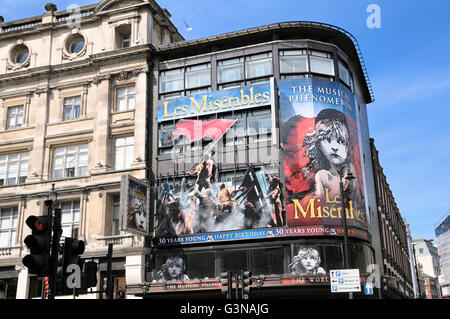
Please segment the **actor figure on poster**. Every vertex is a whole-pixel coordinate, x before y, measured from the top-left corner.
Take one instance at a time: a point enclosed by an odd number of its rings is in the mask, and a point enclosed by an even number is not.
[[[183,258],[179,256],[169,256],[161,267],[160,271],[157,272],[155,279],[160,282],[165,281],[175,280],[179,280],[183,281],[185,280],[189,280],[189,278],[185,273],[186,269],[185,268],[185,264]]]
[[[213,173],[214,163],[210,157],[210,153],[206,153],[204,157],[202,162],[197,166],[194,172],[189,171],[185,172],[190,176],[197,176],[197,178],[195,188],[196,191],[201,192],[204,188],[207,189],[212,189],[211,180],[212,175]]]
[[[204,195],[200,193],[200,191],[195,190],[194,194],[199,200],[198,208],[198,212],[196,222],[196,232],[208,232],[207,226],[209,221],[213,218],[217,211],[217,205],[214,198],[212,189],[205,189]]]
[[[273,207],[272,216],[272,226],[284,226],[284,219],[282,213],[283,213],[282,208],[282,195],[280,187],[280,177],[268,175],[269,187],[269,193],[271,202]]]
[[[343,176],[344,190],[350,187],[349,191],[359,195],[358,185],[357,181],[353,183],[344,177],[350,173],[356,177],[356,171],[351,160],[353,155],[351,154],[352,146],[351,141],[344,114],[334,109],[325,109],[320,112],[316,118],[315,123],[315,130],[311,133],[306,135],[305,140],[303,145],[306,147],[306,154],[311,160],[310,164],[304,167],[305,172],[312,168],[316,171],[315,178],[315,197],[325,200],[334,198],[340,195],[339,182],[340,184],[340,169],[344,172]]]
[[[320,266],[321,260],[318,250],[312,247],[304,247],[299,250],[297,255],[293,258],[293,262],[289,265],[293,271],[292,270],[292,274],[299,275],[326,275],[326,271]]]
[[[234,196],[238,191],[243,191],[247,188],[241,187],[237,189],[227,188],[225,184],[222,183],[219,188],[220,190],[218,197],[218,211],[216,217],[216,223],[221,221],[231,214],[231,213],[236,207],[236,202]]]
[[[138,198],[134,198],[134,203],[133,208],[130,214],[128,214],[128,226],[132,228],[136,228],[139,230],[146,232],[147,230],[147,217],[146,210],[145,201],[142,200]]]

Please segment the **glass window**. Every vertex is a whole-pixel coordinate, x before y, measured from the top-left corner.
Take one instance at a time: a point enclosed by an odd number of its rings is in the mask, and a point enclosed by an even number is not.
[[[217,72],[218,83],[232,82],[239,81],[244,79],[244,60],[241,56],[240,58],[230,59],[228,60],[218,61]]]
[[[186,255],[186,271],[187,275],[190,279],[194,279],[215,278],[215,257],[214,253],[191,253]]]
[[[255,142],[259,142],[271,140],[272,121],[270,111],[270,109],[266,109],[264,110],[252,111],[249,115],[247,120],[248,124],[248,133],[250,137],[249,143]]]
[[[165,147],[170,146],[172,145],[172,141],[169,141],[170,139],[171,134],[174,128],[174,125],[171,123],[167,123],[169,124],[160,124],[159,133],[159,147]]]
[[[16,154],[0,155],[0,186],[9,185],[21,184],[26,182],[28,171],[28,153],[20,153]]]
[[[272,52],[267,53],[259,54],[246,57],[245,68],[246,74],[246,78],[250,78],[267,76],[272,74]]]
[[[53,179],[58,179],[72,177],[83,176],[87,176],[88,152],[88,147],[87,144],[71,146],[66,147],[54,148],[53,167]]]
[[[193,94],[206,93],[211,91],[211,88],[209,87],[207,88],[202,88],[198,89],[186,90],[186,96],[192,95]]]
[[[211,85],[211,65],[212,64],[208,63],[207,64],[203,64],[194,66],[187,67],[186,70],[186,81],[185,86],[186,84],[186,89],[197,87],[207,86]]]
[[[220,260],[221,262],[220,272],[231,271],[240,271],[244,269],[248,269],[247,251],[225,251],[227,252],[223,252]]]
[[[14,63],[18,64],[22,64],[26,62],[29,56],[29,50],[27,46],[22,44],[17,46],[16,46],[12,52],[11,59]]]
[[[253,275],[257,275],[262,274],[266,275],[275,274],[283,274],[283,266],[284,252],[283,248],[271,248],[267,249],[256,249],[251,251],[251,257],[252,271]]]
[[[325,74],[328,75],[333,76],[335,75],[334,68],[334,63],[332,57],[333,56],[329,53],[317,51],[311,51],[310,62],[310,71],[313,73]]]
[[[80,111],[81,97],[79,96],[74,97],[65,98],[64,101],[64,121],[76,119],[80,117]]]
[[[72,54],[77,54],[81,52],[85,46],[85,41],[84,37],[79,34],[74,34],[76,35],[73,35],[68,39],[66,48],[69,53]]]
[[[280,51],[280,74],[291,73],[303,73],[308,72],[308,58],[306,54],[306,50],[290,50],[286,51]]]
[[[74,238],[78,238],[78,234],[80,215],[80,200],[75,200],[73,201],[68,201],[60,202],[57,207],[61,209],[61,218],[62,234],[61,238],[70,237]]]
[[[2,278],[4,279],[0,279],[0,300],[5,299],[16,299],[17,287],[18,278]]]
[[[119,227],[120,217],[120,195],[114,195],[112,199],[112,226],[111,235],[119,235],[120,233]]]
[[[18,216],[18,207],[11,207],[9,208],[0,208],[0,247],[5,247],[14,246],[16,242],[15,243],[16,237],[16,232]]]
[[[10,107],[8,108],[7,117],[7,129],[19,128],[22,127],[23,123],[24,111],[24,107],[22,106],[13,106],[15,107]]]
[[[175,69],[161,72],[160,79],[160,83],[159,92],[161,93],[165,93],[182,90],[184,89],[184,72],[182,68],[178,68],[180,69]]]
[[[135,90],[134,85],[130,87],[118,88],[117,90],[116,111],[123,111],[130,110],[135,108]]]
[[[114,166],[116,170],[129,169],[133,161],[134,147],[134,139],[133,135],[128,137],[115,138],[115,164]]]
[[[184,96],[184,92],[173,92],[175,93],[160,94],[160,100],[165,100],[177,98],[183,96]]]
[[[351,75],[349,70],[346,65],[345,65],[339,61],[338,65],[339,69],[339,77],[343,82],[349,86],[351,86]]]
[[[128,33],[129,34],[125,34],[121,35],[121,42],[122,48],[126,48],[130,47],[130,34]]]

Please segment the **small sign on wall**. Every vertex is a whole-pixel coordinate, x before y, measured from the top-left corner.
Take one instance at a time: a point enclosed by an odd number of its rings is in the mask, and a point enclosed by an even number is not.
[[[120,212],[121,216],[120,221],[120,229],[122,230],[140,235],[149,235],[150,231],[149,207],[150,197],[150,188],[148,184],[130,175],[123,175],[121,179],[120,200]]]

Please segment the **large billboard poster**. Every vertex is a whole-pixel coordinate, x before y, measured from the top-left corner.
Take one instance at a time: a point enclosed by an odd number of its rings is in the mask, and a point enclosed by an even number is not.
[[[342,225],[342,216],[340,182],[342,176],[345,201],[345,208],[348,226],[367,229],[366,208],[364,194],[363,172],[361,162],[361,154],[354,94],[342,84],[330,81],[310,78],[304,79],[281,80],[279,84],[280,89],[281,139],[283,150],[286,199],[287,222],[289,226],[304,226],[309,225],[338,226]]]
[[[162,101],[158,105],[158,122],[162,127],[171,119],[170,132],[164,131],[176,154],[178,140],[182,143],[198,141],[202,144],[195,149],[200,155],[182,171],[170,177],[158,179],[158,196],[154,224],[156,245],[168,245],[208,243],[249,239],[262,239],[295,236],[343,236],[339,172],[343,174],[344,196],[349,199],[345,204],[350,236],[368,239],[364,182],[357,115],[354,94],[340,83],[316,79],[279,80],[278,88],[280,95],[279,105],[273,101],[275,85],[264,84],[202,94]],[[277,155],[268,167],[246,163],[225,163],[235,167],[247,167],[239,176],[235,175],[232,182],[222,179],[217,168],[225,164],[219,161],[221,149],[216,147],[219,141],[231,130],[239,125],[243,118],[230,116],[224,118],[208,116],[217,113],[263,107],[271,106],[271,113],[268,117],[274,131],[277,125],[280,129],[279,139],[281,156]],[[278,136],[273,134],[267,144],[277,146]],[[273,119],[274,108],[278,107],[277,120]],[[171,165],[175,167],[178,156],[173,156]],[[257,155],[249,152],[249,156]]]
[[[173,150],[177,149],[178,140],[202,143],[202,153],[180,179],[176,188],[169,180],[159,179],[158,196],[155,220],[155,235],[158,244],[192,243],[266,237],[268,232],[256,232],[252,230],[270,227],[284,226],[283,209],[283,200],[279,175],[279,162],[269,168],[261,166],[255,167],[244,162],[245,170],[241,170],[239,175],[234,176],[232,181],[222,179],[217,175],[218,160],[223,161],[219,164],[235,165],[236,163],[223,163],[225,159],[216,152],[218,143],[231,128],[244,126],[238,121],[246,121],[238,117],[234,118],[194,119],[189,117],[204,116],[234,110],[254,109],[270,105],[271,99],[271,86],[267,84],[259,84],[248,86],[162,101],[158,105],[157,119],[159,123],[171,120],[175,123],[168,137],[168,141],[174,145]],[[173,161],[179,160],[173,157]]]

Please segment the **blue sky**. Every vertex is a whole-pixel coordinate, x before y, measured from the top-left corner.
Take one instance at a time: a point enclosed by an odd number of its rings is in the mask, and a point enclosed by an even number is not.
[[[441,0],[399,0],[395,1],[379,0],[314,0],[225,0],[159,0],[158,4],[171,12],[173,22],[187,40],[279,22],[307,20],[328,23],[341,27],[355,36],[361,48],[374,92],[376,101],[368,106],[370,133],[380,154],[380,161],[403,218],[410,223],[413,238],[434,239],[434,226],[450,207],[450,103],[447,95],[450,91],[450,64],[448,60],[450,45],[450,29],[448,15],[450,11],[450,2]],[[43,14],[46,0],[0,0],[0,14],[8,21]],[[365,22],[370,14],[366,11],[368,4],[377,4],[381,10],[381,29],[369,29]],[[72,4],[84,5],[94,3],[94,0],[77,0],[63,1],[53,0],[60,11]],[[187,32],[184,21],[193,29]]]

